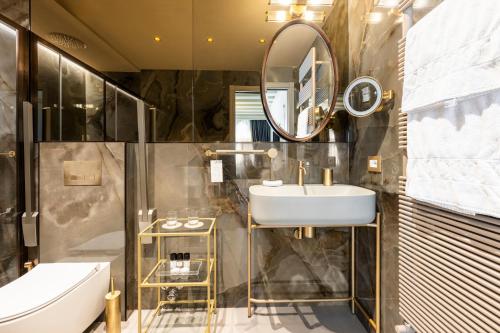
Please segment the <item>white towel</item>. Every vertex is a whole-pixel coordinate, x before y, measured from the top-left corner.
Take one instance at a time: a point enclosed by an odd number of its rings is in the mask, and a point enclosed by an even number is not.
[[[446,0],[408,31],[406,46],[405,75],[402,111],[408,113],[408,156],[406,192],[410,197],[446,208],[469,214],[482,214],[500,217],[500,0]]]
[[[297,119],[297,136],[298,138],[302,138],[307,136],[310,134],[309,131],[308,125],[309,121],[309,112],[310,108],[306,108],[306,109],[300,112]]]

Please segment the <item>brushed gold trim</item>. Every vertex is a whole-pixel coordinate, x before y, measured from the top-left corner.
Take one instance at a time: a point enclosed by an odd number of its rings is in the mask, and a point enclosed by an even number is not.
[[[216,218],[200,218],[200,220],[205,220],[211,223],[208,230],[204,232],[181,232],[177,233],[173,232],[166,233],[160,232],[161,222],[165,221],[164,217],[157,219],[137,235],[137,288],[138,310],[138,332],[143,333],[148,332],[155,317],[164,305],[177,304],[194,304],[205,303],[207,306],[207,316],[205,332],[210,332],[212,317],[216,311],[217,301],[216,303],[217,293],[216,287],[217,269],[217,249]],[[206,252],[207,250],[206,258],[191,260],[207,262],[207,274],[205,280],[194,282],[163,282],[159,279],[154,277],[156,270],[170,259],[161,258],[161,239],[168,237],[198,237],[205,238],[207,243]],[[161,301],[161,288],[165,287],[207,287],[206,300],[187,300]],[[157,257],[155,266],[150,270],[145,278],[143,278],[142,265],[143,255],[141,238],[145,237],[155,237],[157,243],[156,247]],[[143,326],[142,309],[142,292],[144,288],[156,288],[157,298],[157,305],[154,311],[146,316],[146,320]],[[154,279],[157,282],[149,282]],[[178,219],[183,221],[188,219]],[[152,231],[156,228],[156,232]]]

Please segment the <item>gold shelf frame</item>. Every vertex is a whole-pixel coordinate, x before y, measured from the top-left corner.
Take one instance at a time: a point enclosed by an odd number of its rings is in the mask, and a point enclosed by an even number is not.
[[[351,310],[354,315],[357,309],[365,318],[376,333],[380,333],[381,295],[381,214],[377,212],[375,221],[369,224],[359,225],[342,225],[324,226],[326,225],[310,226],[317,228],[351,228],[351,296],[342,298],[299,299],[284,299],[280,300],[274,299],[258,299],[252,297],[252,287],[251,283],[252,267],[252,254],[253,230],[258,229],[293,228],[300,227],[295,225],[261,225],[253,223],[251,212],[249,203],[248,207],[247,226],[247,298],[248,318],[252,317],[252,304],[277,304],[300,303],[344,302],[351,302]],[[361,227],[374,228],[376,233],[376,237],[375,294],[375,318],[371,318],[369,314],[357,300],[356,291],[356,228],[363,228]]]
[[[161,232],[161,224],[167,219],[159,218],[143,230],[137,236],[137,273],[138,323],[138,333],[144,333],[148,332],[155,318],[160,315],[161,308],[166,305],[193,304],[207,304],[207,320],[205,332],[210,333],[211,329],[212,316],[216,313],[217,305],[217,227],[215,218],[201,218],[198,220],[209,222],[210,224],[208,229],[203,231],[179,231]],[[170,237],[199,237],[206,238],[206,258],[191,260],[205,262],[207,266],[206,278],[201,281],[181,282],[161,282],[159,277],[155,277],[155,273],[163,263],[167,263],[169,259],[162,258],[161,251],[162,239]],[[161,299],[161,287],[205,287],[207,291],[206,299],[183,300],[167,301]],[[142,238],[152,238],[156,238],[156,253],[157,259],[155,265],[144,278],[143,274],[143,249]],[[157,306],[146,317],[146,322],[143,326],[142,309],[142,290],[146,288],[157,288]],[[187,222],[186,218],[179,218],[178,222]],[[154,278],[158,281],[153,282]]]

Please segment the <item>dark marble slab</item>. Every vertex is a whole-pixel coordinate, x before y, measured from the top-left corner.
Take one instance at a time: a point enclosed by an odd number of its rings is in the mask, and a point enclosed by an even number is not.
[[[29,29],[30,25],[30,17],[29,13],[30,9],[30,0],[0,0],[0,13],[9,19],[22,26],[25,28]]]
[[[393,108],[364,118],[353,119],[353,135],[354,143],[352,147],[350,177],[351,183],[372,189],[377,192],[377,206],[382,215],[382,284],[381,288],[382,312],[381,332],[394,332],[394,326],[402,322],[398,307],[398,204],[397,200],[398,186],[398,178],[403,172],[403,151],[398,148],[398,110],[401,104],[402,84],[398,79],[397,67],[398,63],[397,43],[402,36],[401,19],[389,11],[391,9],[375,8],[373,0],[364,0],[358,1],[348,0],[349,30],[349,64],[350,80],[363,75],[373,76],[379,81],[385,90],[390,89],[395,91],[395,100]],[[360,257],[358,261],[358,290],[361,296],[360,300],[371,314],[374,310],[374,235],[365,231],[359,231],[358,253]],[[381,155],[383,172],[379,174],[368,173],[366,168],[368,156]],[[370,24],[367,19],[372,11],[382,12],[382,20],[376,24]],[[432,3],[430,8],[415,10],[415,18],[419,19],[434,6],[438,4],[439,0]],[[363,317],[359,316],[364,322],[368,326]]]
[[[20,248],[19,240],[17,190],[17,158],[10,158],[4,155],[0,157],[0,262],[0,287],[16,278],[19,274]],[[16,62],[17,58],[16,53],[16,36],[14,32],[6,29],[0,29],[0,152],[5,153],[12,151],[16,151],[16,136],[17,98],[16,85],[17,79]]]
[[[152,140],[155,142],[194,142],[193,109],[193,71],[167,70],[142,70],[140,76],[140,84],[141,96],[149,103],[156,107],[154,118],[152,125],[153,134]]]
[[[194,92],[194,116],[195,142],[225,142],[229,141],[229,136],[230,126],[229,122],[230,104],[230,86],[260,86],[260,73],[247,71],[215,71],[199,70],[195,72],[193,84]]]

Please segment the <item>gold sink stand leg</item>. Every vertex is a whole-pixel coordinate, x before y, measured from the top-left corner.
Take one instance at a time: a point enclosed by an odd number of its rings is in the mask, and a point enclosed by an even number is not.
[[[251,276],[252,246],[252,229],[267,228],[267,229],[276,228],[292,228],[295,226],[263,226],[253,225],[249,202],[247,216],[247,299],[248,317],[252,317],[252,303],[259,304],[308,303],[333,302],[342,302],[349,301],[351,304],[351,310],[354,315],[357,308],[366,319],[371,327],[374,329],[375,333],[380,333],[381,301],[381,214],[377,212],[375,223],[371,223],[367,225],[335,226],[338,227],[351,227],[351,296],[347,298],[311,299],[277,300],[271,299],[265,300],[252,298]],[[375,228],[376,234],[376,239],[375,291],[375,309],[374,318],[371,318],[361,304],[357,301],[356,290],[356,228],[367,227]]]
[[[252,250],[252,230],[251,226],[252,224],[252,220],[250,206],[250,202],[248,203],[247,222],[247,301],[248,315],[249,319],[252,315],[251,302],[251,270]]]

